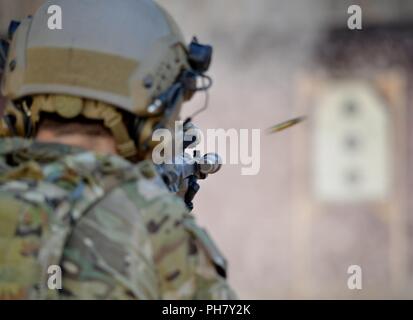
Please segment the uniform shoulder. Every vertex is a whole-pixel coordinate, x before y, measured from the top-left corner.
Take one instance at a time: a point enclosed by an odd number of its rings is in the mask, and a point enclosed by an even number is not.
[[[4,155],[14,151],[19,150],[30,147],[32,143],[30,140],[19,138],[1,138],[0,141],[0,155]]]
[[[178,218],[183,218],[188,212],[181,198],[170,192],[154,165],[149,161],[144,161],[134,166],[133,170],[136,178],[129,181],[119,186],[118,190],[114,190],[117,192],[122,192],[138,207],[139,207],[145,220],[150,221],[159,217]]]
[[[157,272],[156,260],[165,245],[173,244],[170,238],[165,238],[165,234],[170,233],[173,237],[177,237],[177,233],[171,228],[175,222],[181,220],[186,211],[183,203],[165,187],[154,166],[149,162],[143,162],[126,168],[131,178],[118,183],[110,190],[93,206],[87,211],[77,225],[66,248],[63,265],[68,276],[63,283],[67,292],[76,297],[80,296],[85,297],[85,293],[80,290],[84,283],[91,280],[84,277],[83,269],[94,270],[94,265],[99,267],[91,276],[95,284],[89,287],[86,298],[96,297],[101,287],[107,288],[105,298],[125,299],[132,294],[135,298],[150,299],[158,299],[162,296],[159,290],[159,276]],[[165,228],[170,228],[169,233]]]
[[[3,155],[24,152],[29,153],[33,153],[33,155],[39,155],[46,152],[52,154],[56,157],[71,153],[77,153],[82,151],[82,149],[77,147],[55,143],[47,143],[39,142],[34,140],[17,137],[9,137],[5,138],[0,138],[0,155],[5,156]]]

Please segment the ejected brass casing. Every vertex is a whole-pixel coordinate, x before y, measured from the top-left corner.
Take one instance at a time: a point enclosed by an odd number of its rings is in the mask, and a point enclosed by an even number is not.
[[[281,123],[274,126],[268,129],[268,133],[270,134],[279,132],[289,128],[302,122],[307,119],[305,118],[307,117],[299,117]]]

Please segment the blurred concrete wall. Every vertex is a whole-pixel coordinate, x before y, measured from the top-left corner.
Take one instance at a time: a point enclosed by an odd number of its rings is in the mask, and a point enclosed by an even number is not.
[[[202,185],[202,190],[195,204],[199,220],[207,226],[229,259],[230,265],[230,280],[243,298],[321,298],[412,297],[411,284],[396,292],[390,290],[389,256],[394,256],[396,250],[389,243],[389,228],[379,214],[381,209],[373,207],[348,206],[331,208],[329,214],[316,213],[309,231],[297,225],[304,221],[293,218],[307,207],[307,200],[296,196],[297,186],[291,181],[299,174],[311,175],[308,168],[304,174],[293,157],[297,148],[296,133],[300,129],[295,128],[274,136],[261,135],[261,170],[259,175],[250,177],[240,176],[240,167],[228,166],[219,174]],[[196,33],[202,41],[214,43],[216,49],[214,64],[211,72],[215,80],[209,110],[196,119],[204,130],[211,127],[230,128],[266,128],[275,123],[296,115],[297,80],[304,72],[311,81],[311,70],[317,70],[315,63],[318,47],[328,35],[330,28],[347,29],[347,10],[350,5],[359,3],[362,7],[364,26],[398,22],[404,24],[412,22],[412,1],[272,1],[228,0],[222,1],[160,0],[172,13],[183,27],[188,38]],[[365,289],[360,292],[347,290],[347,266],[358,263],[365,268]],[[402,273],[406,267],[408,280],[412,274],[409,262],[398,270],[397,264],[391,268]],[[299,139],[304,140],[311,136],[311,121]],[[310,264],[297,254],[297,243],[303,247],[298,252],[313,259]],[[187,106],[188,113],[202,103],[202,98]],[[410,215],[407,208],[399,208],[397,213]],[[409,116],[405,121],[411,133],[412,122]],[[310,233],[305,240],[296,230]],[[405,262],[409,259],[408,248],[402,255]],[[305,272],[305,278],[300,278],[297,269]],[[407,246],[411,244],[411,235],[404,234],[408,241]],[[382,42],[383,47],[395,47]],[[407,192],[407,185],[403,185],[403,192]],[[408,150],[404,143],[403,150]],[[311,150],[307,156],[311,158]]]
[[[214,1],[166,0],[159,2],[169,9],[181,24],[187,37],[197,34],[200,40],[213,43],[215,47],[215,58],[211,73],[214,79],[209,110],[196,119],[204,130],[211,127],[224,128],[264,129],[293,115],[291,88],[296,70],[307,64],[314,43],[321,35],[324,21],[322,2],[310,1],[262,1],[236,0]],[[291,298],[291,173],[292,169],[289,152],[291,145],[291,134],[286,132],[277,136],[261,136],[261,170],[258,176],[241,176],[240,166],[226,166],[221,173],[201,185],[201,192],[195,203],[196,212],[200,222],[206,225],[228,258],[230,267],[229,279],[242,298]],[[203,102],[202,97],[186,108],[187,112],[198,107]]]

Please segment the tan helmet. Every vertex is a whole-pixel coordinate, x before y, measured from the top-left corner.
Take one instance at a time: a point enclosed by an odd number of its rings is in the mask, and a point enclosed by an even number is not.
[[[167,12],[152,0],[55,0],[46,2],[35,14],[21,22],[11,40],[1,92],[9,99],[7,113],[16,117],[14,134],[30,136],[39,120],[41,112],[56,113],[63,118],[74,118],[81,115],[91,119],[102,120],[115,136],[120,154],[128,158],[150,148],[149,142],[153,129],[157,127],[167,127],[178,117],[183,100],[188,100],[197,89],[195,80],[207,70],[211,61],[212,47],[198,44],[195,39],[188,49],[177,25]],[[51,15],[48,10],[51,5],[60,7],[62,15],[62,29],[49,29],[48,25]],[[124,119],[125,115],[140,117],[134,128],[126,127]]]

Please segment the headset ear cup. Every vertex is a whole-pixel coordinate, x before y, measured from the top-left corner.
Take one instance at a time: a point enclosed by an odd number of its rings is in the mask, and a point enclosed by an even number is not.
[[[184,101],[188,101],[192,99],[197,90],[197,76],[194,72],[190,71],[185,71],[183,77],[182,81],[184,89]]]

